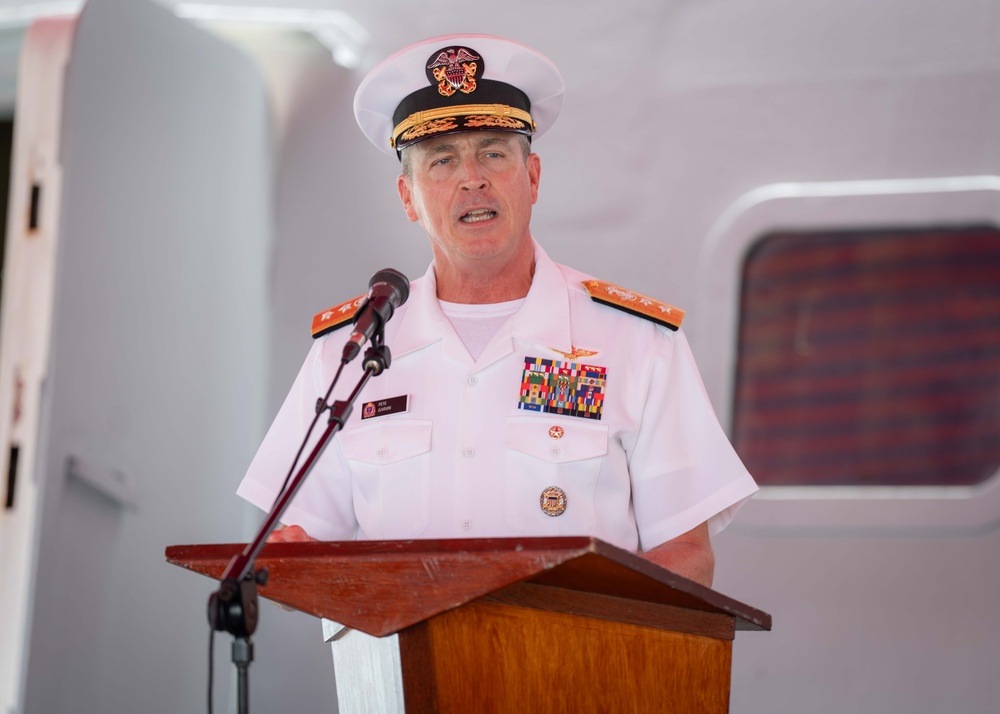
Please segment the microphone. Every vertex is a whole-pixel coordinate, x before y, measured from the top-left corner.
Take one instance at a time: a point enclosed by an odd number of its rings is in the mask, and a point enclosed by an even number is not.
[[[342,360],[344,364],[356,358],[367,341],[388,322],[395,310],[407,300],[409,295],[409,280],[397,270],[387,268],[379,271],[371,278],[366,302],[360,308],[355,319],[355,326],[344,349]]]

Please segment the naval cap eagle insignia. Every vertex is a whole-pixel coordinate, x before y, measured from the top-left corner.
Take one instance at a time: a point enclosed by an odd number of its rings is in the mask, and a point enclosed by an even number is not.
[[[427,69],[428,80],[433,84],[437,84],[438,93],[449,98],[458,91],[468,94],[472,93],[477,88],[477,77],[482,76],[484,65],[482,58],[472,49],[460,46],[440,50],[429,58]]]

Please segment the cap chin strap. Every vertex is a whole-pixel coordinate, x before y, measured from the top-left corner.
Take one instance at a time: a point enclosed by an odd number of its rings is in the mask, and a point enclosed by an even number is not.
[[[400,136],[406,131],[431,121],[469,116],[479,116],[498,117],[515,119],[526,123],[534,131],[536,127],[528,111],[502,104],[469,104],[445,107],[415,112],[397,125],[389,142],[391,148],[396,148]]]

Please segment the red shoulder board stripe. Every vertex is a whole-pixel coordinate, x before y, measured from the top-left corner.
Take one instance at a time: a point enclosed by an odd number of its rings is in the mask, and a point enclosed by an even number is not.
[[[367,296],[367,293],[315,314],[312,323],[312,338],[317,338],[351,322]]]
[[[599,280],[587,280],[582,283],[594,301],[598,302],[653,321],[675,331],[681,326],[685,311],[654,299]]]

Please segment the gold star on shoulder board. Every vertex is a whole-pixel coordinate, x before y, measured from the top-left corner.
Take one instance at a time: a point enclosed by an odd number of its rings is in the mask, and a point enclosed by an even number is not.
[[[594,301],[595,301],[655,322],[675,331],[679,328],[685,315],[685,311],[641,294],[633,292],[619,286],[593,279],[581,282]]]
[[[357,312],[367,297],[367,293],[315,314],[312,324],[312,338],[317,338],[351,322]]]

